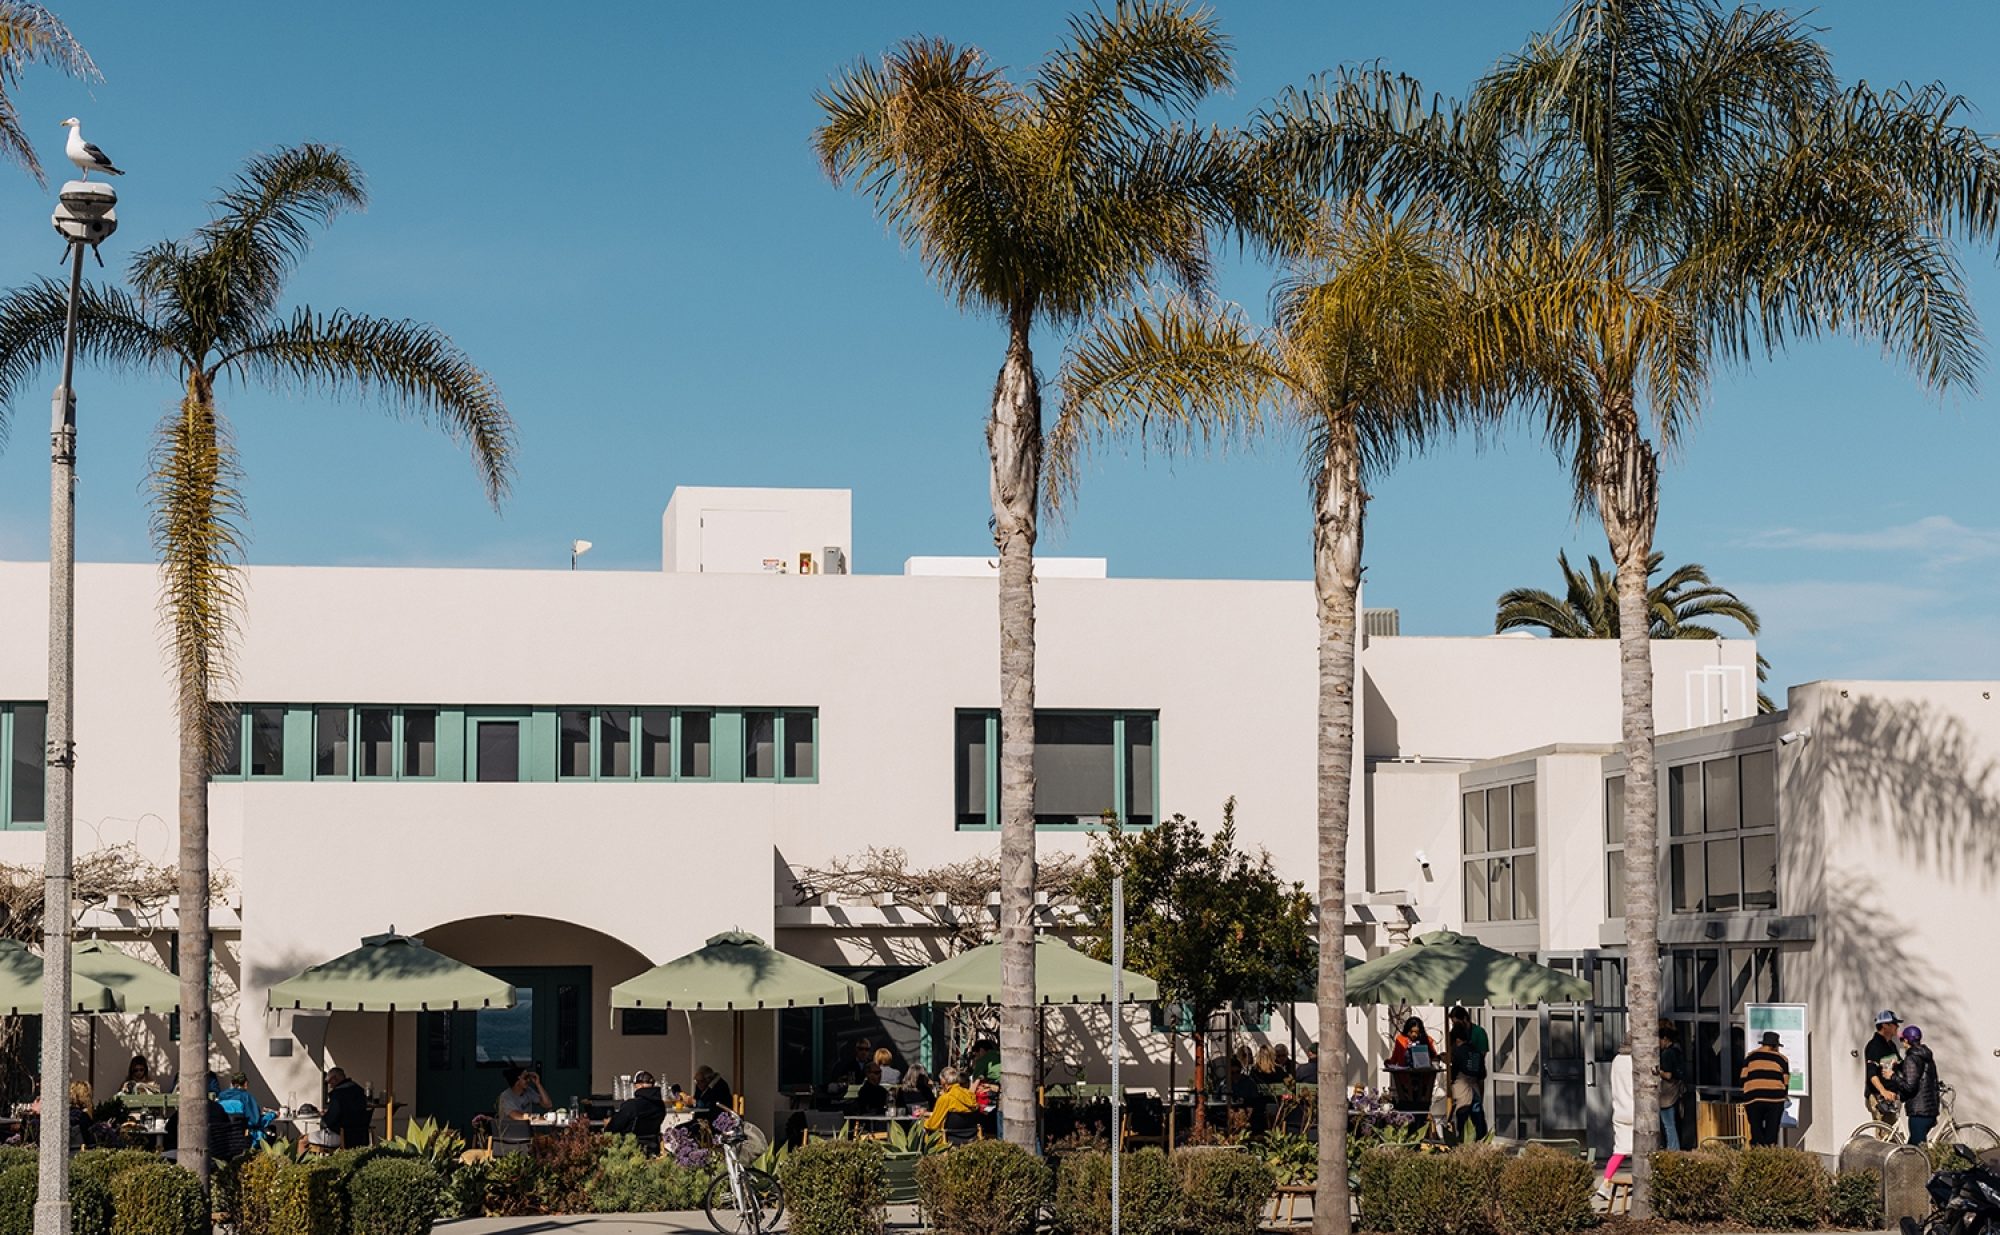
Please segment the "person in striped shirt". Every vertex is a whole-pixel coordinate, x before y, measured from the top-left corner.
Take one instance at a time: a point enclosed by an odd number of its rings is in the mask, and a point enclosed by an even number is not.
[[[1750,1144],[1754,1146],[1778,1146],[1782,1120],[1789,1098],[1790,1063],[1780,1049],[1781,1039],[1777,1032],[1763,1033],[1760,1046],[1745,1055],[1739,1078],[1744,1104],[1750,1127]]]

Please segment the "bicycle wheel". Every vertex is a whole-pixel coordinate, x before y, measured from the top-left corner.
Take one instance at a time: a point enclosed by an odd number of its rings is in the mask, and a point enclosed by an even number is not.
[[[1951,1143],[1964,1146],[1976,1155],[1983,1155],[2000,1148],[2000,1134],[1984,1124],[1967,1123],[1957,1125],[1950,1129]],[[1935,1132],[1932,1139],[1937,1139]]]
[[[1868,1139],[1884,1141],[1900,1144],[1906,1140],[1906,1134],[1900,1126],[1877,1121],[1869,1121],[1857,1127],[1850,1133],[1849,1140]]]
[[[778,1180],[762,1170],[746,1167],[741,1169],[745,1188],[755,1203],[756,1213],[749,1213],[739,1209],[727,1175],[719,1175],[711,1184],[704,1201],[704,1210],[712,1226],[722,1235],[755,1235],[772,1230],[783,1213],[783,1192]]]

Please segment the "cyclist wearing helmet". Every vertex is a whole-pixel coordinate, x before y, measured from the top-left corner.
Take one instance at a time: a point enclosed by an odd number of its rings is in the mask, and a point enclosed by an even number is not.
[[[1923,1145],[1938,1121],[1941,1109],[1939,1078],[1932,1050],[1923,1043],[1923,1034],[1919,1027],[1910,1024],[1901,1030],[1901,1039],[1906,1047],[1906,1052],[1891,1082],[1892,1088],[1907,1105],[1910,1145]]]

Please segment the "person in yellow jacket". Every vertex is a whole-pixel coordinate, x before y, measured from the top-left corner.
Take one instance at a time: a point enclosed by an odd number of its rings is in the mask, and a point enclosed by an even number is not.
[[[948,1141],[956,1142],[971,1139],[978,1129],[979,1109],[975,1093],[963,1083],[958,1068],[948,1067],[940,1071],[939,1078],[942,1087],[923,1124],[931,1132],[943,1131]]]

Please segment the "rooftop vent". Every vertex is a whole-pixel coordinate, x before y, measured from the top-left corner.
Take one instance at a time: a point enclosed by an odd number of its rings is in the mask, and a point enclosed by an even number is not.
[[[1399,609],[1365,609],[1363,615],[1364,631],[1369,637],[1399,635],[1400,621]]]

